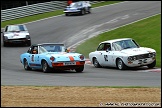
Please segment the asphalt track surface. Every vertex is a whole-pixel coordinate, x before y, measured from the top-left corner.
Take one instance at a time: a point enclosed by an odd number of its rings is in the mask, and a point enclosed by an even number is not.
[[[3,47],[2,40],[1,38],[1,85],[28,85],[51,86],[151,86],[149,87],[157,86],[161,86],[161,69],[156,68],[149,70],[145,67],[140,68],[130,69],[123,71],[119,70],[115,68],[96,68],[87,60],[83,73],[77,73],[74,71],[68,71],[56,72],[44,73],[41,71],[25,71],[22,64],[20,62],[20,55],[28,50],[28,47],[22,46],[16,46],[12,45],[8,47]],[[116,4],[92,9],[92,13],[81,16],[73,15],[75,16],[67,16],[63,15],[29,23],[25,24],[28,28],[31,35],[32,43],[34,44],[48,42],[64,42],[67,46],[75,49],[76,45],[85,40],[103,32],[107,30],[111,30],[137,21],[157,14],[161,14],[161,1],[127,1],[129,2],[124,2]]]

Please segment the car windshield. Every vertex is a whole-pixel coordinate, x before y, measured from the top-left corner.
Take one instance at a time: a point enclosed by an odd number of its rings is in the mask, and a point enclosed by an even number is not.
[[[74,2],[76,3],[71,3],[70,6],[72,8],[80,7],[82,4],[81,2]]]
[[[26,26],[22,25],[10,25],[12,26],[8,26],[6,31],[8,32],[19,31],[27,31],[27,30]]]
[[[118,41],[113,43],[113,48],[117,51],[125,49],[134,48],[138,48],[139,46],[134,40],[128,39],[130,40],[124,40]]]
[[[45,44],[47,45],[41,45],[40,48],[40,53],[47,52],[65,52],[65,46],[62,44],[47,44],[49,45]]]

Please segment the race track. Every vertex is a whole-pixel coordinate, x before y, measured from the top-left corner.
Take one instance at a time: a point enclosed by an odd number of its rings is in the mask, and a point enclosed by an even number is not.
[[[28,28],[31,35],[32,43],[57,42],[61,42],[65,43],[69,47],[75,47],[78,43],[105,31],[106,30],[111,30],[119,27],[139,20],[151,16],[158,14],[161,14],[161,1],[127,1],[129,2],[124,2],[108,6],[101,7],[92,9],[92,13],[82,16],[68,16],[62,15],[34,22],[28,23],[26,25]],[[21,46],[17,46],[3,47],[2,40],[1,38],[1,85],[26,85],[59,86],[152,86],[161,86],[161,69],[158,71],[147,70],[144,68],[125,70],[127,71],[121,71],[117,69],[113,68],[95,68],[90,64],[86,64],[85,68],[83,73],[76,73],[72,71],[71,72],[67,71],[59,72],[44,73],[40,71],[26,71],[24,70],[19,58],[20,54],[26,52],[28,49],[28,47]]]

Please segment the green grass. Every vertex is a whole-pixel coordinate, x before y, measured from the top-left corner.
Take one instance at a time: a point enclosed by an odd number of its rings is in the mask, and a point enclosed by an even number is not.
[[[46,18],[55,16],[64,14],[63,9],[62,10],[58,10],[54,11],[41,14],[39,14],[31,16],[20,18],[12,20],[5,21],[1,22],[1,28],[5,27],[6,25],[15,24],[20,24],[34,21]],[[121,2],[123,1],[107,1],[105,2],[104,2],[92,4],[92,8],[102,6],[116,3]]]
[[[149,47],[155,49],[157,53],[157,59],[156,57],[157,62],[156,66],[159,67],[161,67],[161,14],[160,14],[140,21],[123,27],[107,32],[104,33],[90,39],[80,45],[76,48],[76,52],[78,52],[84,54],[88,59],[88,54],[93,51],[95,51],[99,43],[102,41],[119,38],[132,38],[136,40],[140,45],[140,46],[145,47]],[[86,47],[89,46],[91,47]]]

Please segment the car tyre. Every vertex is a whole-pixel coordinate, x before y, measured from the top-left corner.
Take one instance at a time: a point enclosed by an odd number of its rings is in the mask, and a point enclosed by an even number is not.
[[[84,15],[85,14],[85,10],[83,8],[81,11],[81,15]]]
[[[27,42],[27,46],[31,46],[31,41],[29,39]]]
[[[100,68],[101,66],[98,61],[97,58],[94,58],[93,60],[93,64],[96,68]]]
[[[121,70],[122,70],[126,69],[126,65],[124,63],[121,59],[118,59],[117,62],[117,68]]]
[[[65,13],[65,16],[69,16],[69,14],[67,13]]]
[[[28,62],[25,58],[24,60],[24,69],[27,70],[31,70],[31,69],[28,64]]]
[[[7,45],[7,43],[5,42],[3,42],[3,46],[6,47]]]
[[[91,13],[91,8],[88,8],[88,13]]]
[[[46,60],[42,61],[42,71],[45,73],[49,72],[51,69],[46,61],[44,61]]]
[[[156,63],[156,59],[154,62],[148,65],[147,64],[148,68],[152,68],[155,67]]]
[[[83,72],[84,68],[84,65],[80,67],[75,69],[76,72]]]

